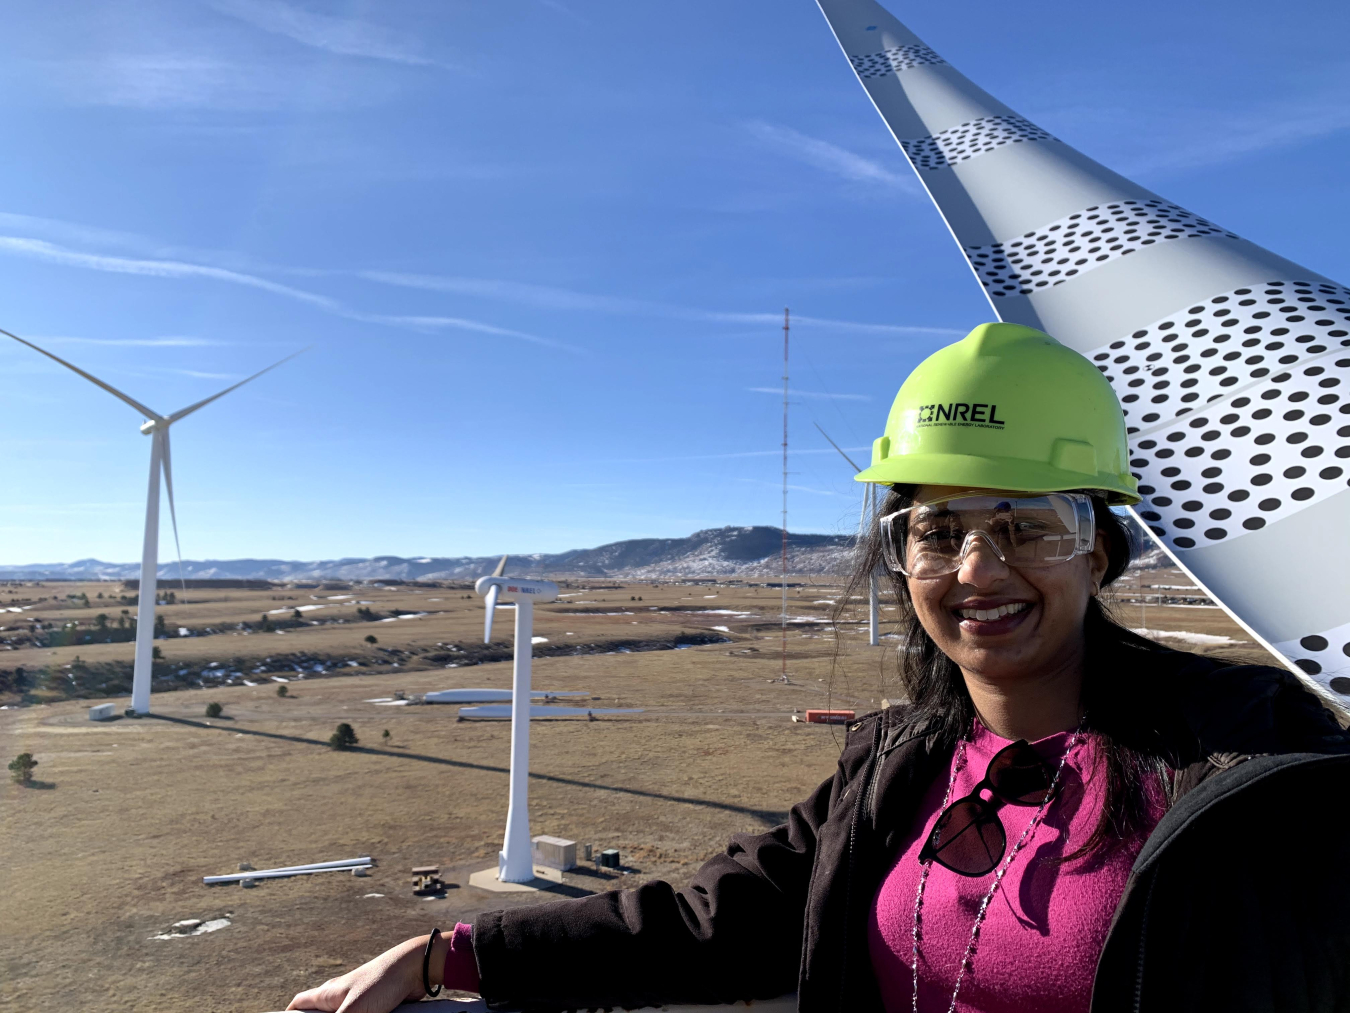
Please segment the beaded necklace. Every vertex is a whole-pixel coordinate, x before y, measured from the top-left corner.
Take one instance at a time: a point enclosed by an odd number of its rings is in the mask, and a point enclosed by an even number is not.
[[[1040,824],[1053,798],[1069,754],[1080,740],[1083,726],[1081,721],[1079,726],[1066,745],[1045,798],[1015,844],[995,871],[993,880],[979,908],[959,967],[947,1013],[955,1013],[957,999],[965,974],[971,968],[981,928],[988,909],[1009,867]],[[931,860],[923,863],[915,898],[912,934],[912,1012],[918,1013],[919,957],[921,938],[921,913],[926,883],[933,864]],[[946,809],[950,801],[957,775],[965,764],[967,740],[962,740],[959,744],[946,791],[939,812]]]

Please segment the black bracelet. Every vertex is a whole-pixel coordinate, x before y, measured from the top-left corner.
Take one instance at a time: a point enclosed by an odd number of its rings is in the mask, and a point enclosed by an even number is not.
[[[438,928],[433,928],[424,952],[422,974],[424,990],[428,997],[436,997],[440,992],[443,986],[437,985],[433,991],[429,981],[429,963],[434,943],[437,937],[442,931]]]

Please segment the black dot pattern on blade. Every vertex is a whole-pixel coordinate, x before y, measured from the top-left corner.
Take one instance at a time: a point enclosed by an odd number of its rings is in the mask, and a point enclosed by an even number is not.
[[[899,142],[917,169],[933,171],[990,152],[1008,144],[1029,141],[1058,140],[1047,132],[1019,116],[1010,115],[978,118],[929,136]]]
[[[1275,644],[1276,649],[1289,658],[1303,671],[1339,695],[1350,697],[1350,623],[1328,630]]]
[[[850,62],[861,79],[877,78],[907,70],[915,66],[941,64],[947,63],[941,57],[928,47],[922,43],[890,48],[879,53],[849,56]]]
[[[1014,239],[988,246],[968,247],[964,252],[991,296],[1028,295],[1038,290],[1056,286],[1094,268],[1146,248],[1180,239],[1213,236],[1237,239],[1234,234],[1174,204],[1159,199],[1127,200],[1090,207]]]
[[[1201,548],[1248,534],[1347,489],[1347,473],[1350,469],[1350,402],[1337,392],[1335,401],[1303,408],[1310,400],[1308,391],[1328,378],[1336,378],[1342,389],[1350,386],[1350,354],[1337,359],[1333,354],[1245,389],[1242,395],[1140,429],[1132,435],[1131,466],[1145,501],[1138,507],[1152,530],[1170,546],[1182,550]]]
[[[1226,434],[1240,426],[1252,427],[1253,438],[1262,432],[1251,412],[1266,406],[1283,416],[1293,411],[1303,411],[1305,432],[1321,431],[1309,420],[1321,414],[1335,415],[1350,389],[1343,362],[1350,364],[1350,289],[1327,282],[1274,281],[1222,293],[1163,318],[1124,337],[1084,352],[1116,388],[1129,426],[1136,429],[1202,410],[1212,401],[1245,393],[1258,382],[1269,386],[1249,396],[1258,402],[1222,431]]]

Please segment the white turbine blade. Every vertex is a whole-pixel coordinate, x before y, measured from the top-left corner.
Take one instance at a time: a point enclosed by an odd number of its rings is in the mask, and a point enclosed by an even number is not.
[[[118,398],[150,419],[161,419],[160,415],[134,399],[103,381],[61,358],[29,341],[0,328],[0,334],[4,334],[46,356],[76,373]]]
[[[169,422],[174,422],[179,420],[272,370],[308,350],[307,348],[291,354],[241,381],[211,396],[177,411],[167,417]]]
[[[839,446],[824,430],[818,423],[812,422],[815,426],[838,453],[854,468],[855,472],[863,470],[857,466]]]
[[[1341,466],[1309,469],[1309,457],[1342,451],[1326,429],[1350,385],[1350,289],[1246,240],[1093,161],[1012,110],[964,76],[874,0],[817,0],[854,73],[929,193],[998,318],[1043,330],[1096,364],[1119,396],[1130,444],[1129,457],[1096,467],[1133,471],[1143,500],[1133,511],[1177,564],[1262,645],[1273,648],[1343,708],[1350,700],[1350,593],[1343,578],[1331,583],[1325,575],[1350,573],[1350,495]],[[1309,397],[1328,407],[1324,414],[1299,409],[1282,410]],[[1305,551],[1308,531],[1319,532],[1316,552]],[[1182,440],[1189,449],[1173,458],[1170,446]],[[1195,369],[1214,355],[1222,367]]]
[[[156,438],[162,438],[162,464],[169,503],[180,577],[180,583],[185,595],[186,589],[182,561],[181,547],[177,525],[172,476],[169,428],[167,426],[161,431],[156,431]]]
[[[496,568],[493,572],[492,576],[503,576],[509,556],[508,555],[504,555]]]
[[[493,619],[500,590],[500,585],[493,585],[485,597],[486,611],[485,622],[484,643],[490,643]]]

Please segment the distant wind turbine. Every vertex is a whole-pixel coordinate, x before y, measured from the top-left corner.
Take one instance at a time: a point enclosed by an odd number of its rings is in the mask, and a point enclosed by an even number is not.
[[[78,374],[140,412],[147,419],[140,427],[141,432],[152,437],[150,467],[140,579],[132,699],[132,710],[139,714],[149,714],[157,579],[160,474],[162,469],[168,495],[176,548],[181,561],[172,479],[169,428],[174,423],[300,354],[296,352],[228,388],[166,416],[154,411],[103,381],[31,342],[0,328],[0,333],[20,342]]]
[[[874,570],[869,576],[869,646],[879,646],[879,600],[877,575]],[[864,487],[858,539],[860,545],[875,518],[877,489],[876,484],[868,483]],[[814,423],[816,427],[831,445],[857,473],[862,470],[826,432],[818,423]]]

